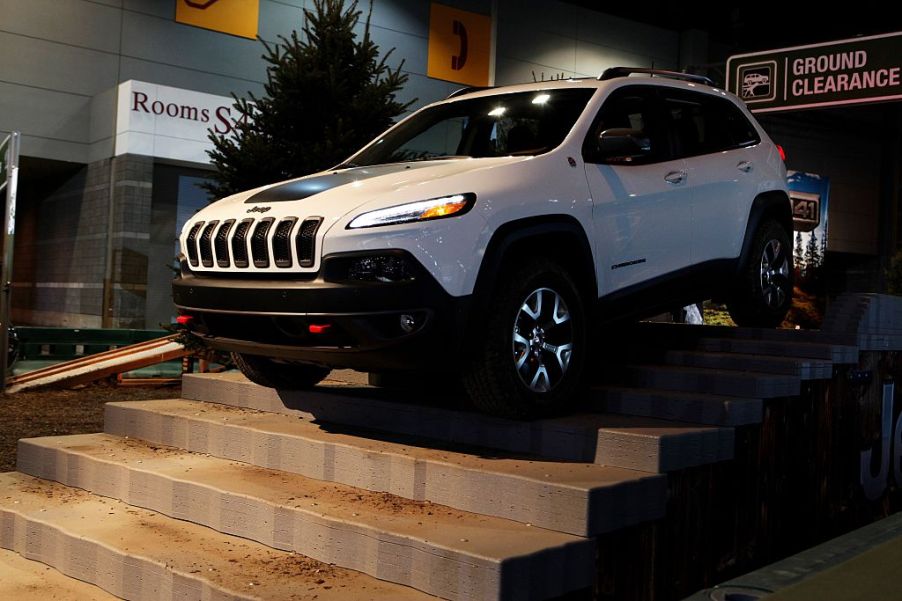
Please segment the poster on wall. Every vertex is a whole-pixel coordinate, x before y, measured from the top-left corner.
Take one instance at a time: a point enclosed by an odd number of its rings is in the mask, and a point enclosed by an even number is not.
[[[792,324],[806,329],[820,327],[826,305],[826,294],[824,265],[827,246],[828,222],[829,178],[821,175],[794,171],[787,171],[787,183],[793,211],[794,239],[793,251],[795,270],[795,285],[793,306],[787,319]]]

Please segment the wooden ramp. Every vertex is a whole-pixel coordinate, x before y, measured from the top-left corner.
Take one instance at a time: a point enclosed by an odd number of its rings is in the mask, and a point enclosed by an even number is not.
[[[190,355],[191,351],[177,341],[178,334],[171,335],[83,357],[19,375],[8,380],[7,392],[12,393],[34,388],[53,385],[73,385],[95,381],[112,375],[126,372]]]

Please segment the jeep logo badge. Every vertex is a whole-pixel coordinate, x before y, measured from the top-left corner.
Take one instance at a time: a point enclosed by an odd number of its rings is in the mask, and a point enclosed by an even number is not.
[[[265,213],[271,210],[271,207],[270,207],[255,206],[247,210],[247,213]]]

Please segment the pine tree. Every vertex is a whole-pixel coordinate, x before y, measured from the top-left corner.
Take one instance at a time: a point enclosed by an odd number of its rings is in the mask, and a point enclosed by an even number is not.
[[[820,265],[817,240],[815,231],[812,231],[807,245],[805,254],[806,272],[808,275]]]
[[[795,267],[800,270],[803,270],[804,266],[804,248],[801,231],[797,231],[796,234],[794,249],[794,259]]]
[[[355,0],[346,8],[344,0],[314,0],[314,10],[304,9],[306,23],[302,40],[296,31],[272,44],[263,41],[263,58],[268,65],[264,96],[258,97],[249,93],[247,99],[233,96],[239,117],[233,131],[223,135],[209,134],[215,148],[208,153],[217,172],[204,187],[215,199],[266,184],[326,169],[339,163],[391,125],[412,103],[401,104],[394,97],[409,78],[400,71],[404,61],[393,70],[386,63],[394,48],[382,55],[370,36],[370,14],[366,20],[361,40],[354,31],[362,15]]]

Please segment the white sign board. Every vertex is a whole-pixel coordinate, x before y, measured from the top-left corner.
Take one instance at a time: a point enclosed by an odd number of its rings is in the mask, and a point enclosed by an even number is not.
[[[132,80],[118,85],[115,155],[134,154],[205,164],[209,164],[208,152],[213,146],[208,137],[210,130],[223,135],[230,132],[238,115],[232,98]]]

